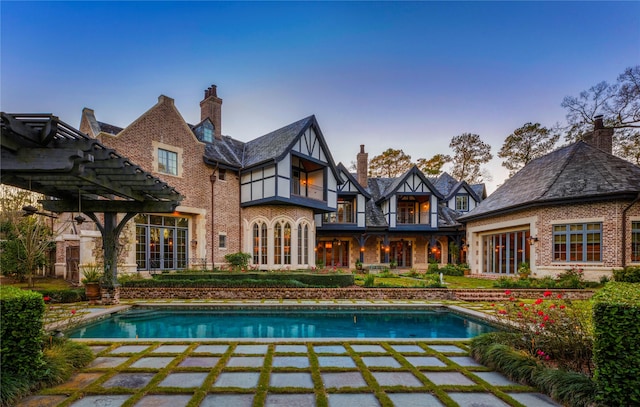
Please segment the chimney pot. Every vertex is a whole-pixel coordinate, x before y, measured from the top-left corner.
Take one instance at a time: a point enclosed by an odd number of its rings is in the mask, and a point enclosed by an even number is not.
[[[603,119],[603,115],[598,115],[594,117],[594,130],[602,129],[604,128]]]

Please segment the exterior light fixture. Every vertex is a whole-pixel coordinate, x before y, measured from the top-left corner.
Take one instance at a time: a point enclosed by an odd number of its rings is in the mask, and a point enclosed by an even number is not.
[[[527,239],[529,244],[532,245],[533,245],[540,240],[536,237],[530,236]]]

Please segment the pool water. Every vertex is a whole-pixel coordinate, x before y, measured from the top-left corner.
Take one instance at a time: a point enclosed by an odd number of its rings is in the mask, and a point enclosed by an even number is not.
[[[229,310],[164,308],[135,308],[113,314],[109,317],[75,329],[68,334],[72,338],[265,338],[470,338],[496,329],[490,325],[443,309],[402,310],[320,309],[307,310],[273,309]]]

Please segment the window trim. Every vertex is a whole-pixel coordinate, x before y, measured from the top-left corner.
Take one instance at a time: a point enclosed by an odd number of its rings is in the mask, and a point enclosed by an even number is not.
[[[573,222],[571,223],[556,224],[552,225],[552,258],[554,263],[603,263],[603,222]],[[597,244],[599,251],[597,255],[597,260],[593,259],[589,260],[590,254],[594,255],[596,253],[588,251],[590,243],[592,245]],[[573,260],[571,258],[575,250],[572,253],[572,246],[581,246],[580,258]],[[599,236],[599,240],[593,242],[589,242],[589,235],[595,235]],[[560,251],[556,249],[556,238],[561,238],[557,245],[564,246],[564,250]],[[589,225],[598,225],[599,229],[589,229]],[[581,226],[581,230],[571,230],[572,226],[576,227]],[[572,237],[579,237],[579,240],[572,241]],[[557,254],[562,255],[563,258],[558,258]],[[555,230],[561,227],[565,230]]]
[[[631,220],[631,232],[630,263],[640,263],[640,220]]]
[[[455,210],[458,211],[463,212],[467,212],[469,211],[470,203],[469,195],[465,194],[460,194],[455,196]],[[459,208],[458,205],[459,199],[464,199],[464,200],[460,202],[465,203],[464,208]]]
[[[220,249],[227,250],[228,248],[228,243],[227,234],[225,233],[219,233],[218,236],[218,248]]]
[[[164,175],[176,177],[183,177],[183,149],[181,148],[162,143],[156,141],[152,141],[153,155],[153,162],[152,164],[154,172]],[[164,150],[176,154],[176,174],[165,172],[160,170],[160,150]]]

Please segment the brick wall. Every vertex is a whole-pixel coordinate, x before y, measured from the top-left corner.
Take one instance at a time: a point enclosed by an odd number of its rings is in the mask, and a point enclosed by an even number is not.
[[[478,260],[482,255],[482,245],[481,236],[508,230],[527,229],[531,226],[531,234],[539,239],[531,249],[531,265],[536,277],[548,275],[556,275],[573,266],[578,266],[584,269],[586,279],[597,280],[603,275],[610,275],[613,268],[621,268],[623,263],[622,254],[622,214],[624,209],[630,205],[631,201],[602,202],[571,204],[548,206],[520,211],[501,216],[472,221],[467,224],[467,235],[471,242],[472,273],[481,273],[481,265]],[[602,222],[602,262],[582,263],[553,262],[553,226],[568,223],[587,223],[590,222]],[[628,231],[626,238],[627,256],[627,263],[630,259],[631,235],[630,231],[632,219],[640,217],[640,203],[636,203],[627,212],[627,221],[626,227]]]
[[[438,289],[386,288],[265,288],[258,289],[252,288],[144,288],[120,287],[120,299],[229,299],[233,300],[248,299],[312,299],[325,300],[338,299],[361,300],[434,300],[493,301],[508,300],[503,290],[460,290]],[[588,299],[593,295],[593,291],[587,290],[552,290],[554,297],[562,292],[563,297],[569,299]],[[543,293],[547,290],[534,290],[511,290],[513,296],[522,299],[532,299],[543,298]]]

